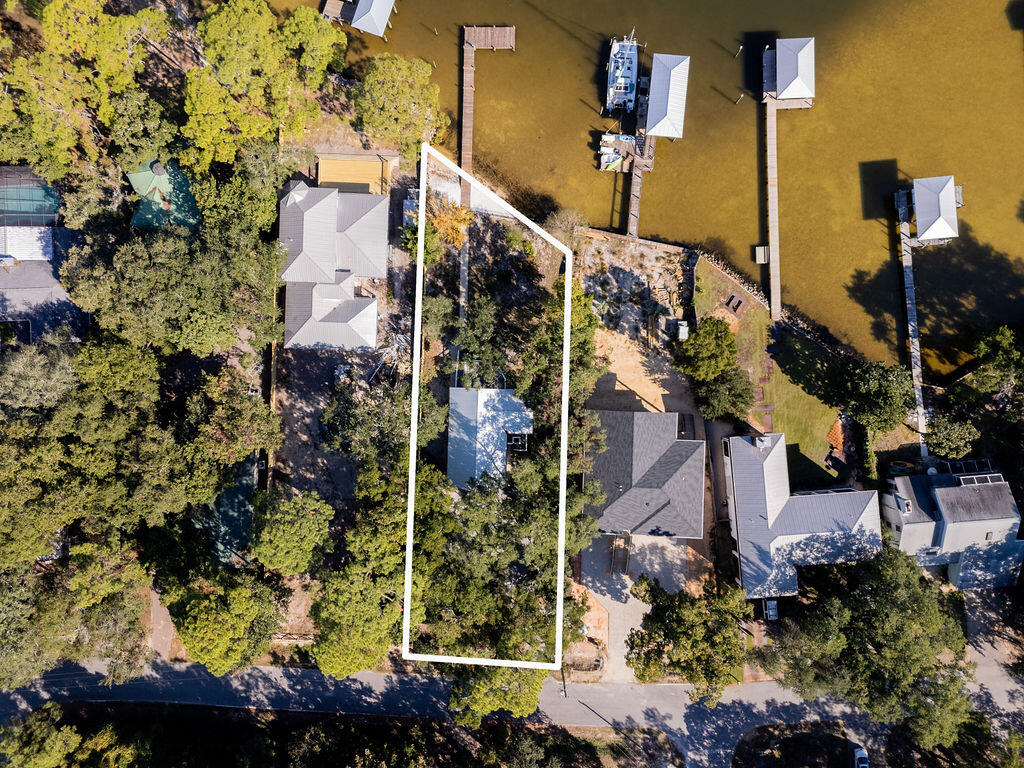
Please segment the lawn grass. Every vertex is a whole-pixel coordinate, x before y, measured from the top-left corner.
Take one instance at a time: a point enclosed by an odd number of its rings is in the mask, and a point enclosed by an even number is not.
[[[709,316],[732,294],[741,294],[747,298],[747,309],[734,324],[738,349],[738,362],[748,373],[756,386],[763,386],[764,402],[774,404],[772,431],[785,433],[789,453],[791,481],[795,487],[814,486],[835,477],[835,473],[825,468],[824,459],[828,452],[827,433],[836,421],[837,411],[802,389],[776,365],[768,382],[761,384],[769,339],[770,317],[767,309],[753,300],[738,284],[713,265],[702,259],[696,269],[697,289],[693,300],[698,319]],[[780,329],[776,343],[783,352],[792,351],[797,344],[807,344],[788,330]],[[760,413],[754,410],[747,419],[755,427],[760,426]]]

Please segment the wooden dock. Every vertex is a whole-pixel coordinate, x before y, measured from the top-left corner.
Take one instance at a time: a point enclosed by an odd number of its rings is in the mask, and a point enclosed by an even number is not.
[[[925,439],[927,428],[923,397],[923,376],[918,319],[916,307],[916,292],[913,271],[912,251],[920,242],[911,237],[909,220],[899,222],[900,236],[900,253],[905,293],[905,301],[911,369],[915,398],[917,427],[919,435],[921,458],[928,458],[928,452]]]
[[[515,26],[468,26],[463,28],[461,109],[460,132],[460,166],[468,173],[472,173],[475,81],[475,54],[477,50],[515,50]],[[461,186],[461,202],[464,207],[470,207],[470,185],[463,179]]]
[[[777,130],[777,99],[769,98],[766,103],[766,154],[767,204],[769,247],[768,251],[769,263],[769,283],[770,313],[772,320],[779,320],[782,313],[781,292],[778,174]]]
[[[779,222],[778,155],[777,111],[784,109],[805,109],[813,106],[813,99],[776,99],[774,93],[766,92],[763,97],[766,113],[765,130],[766,134],[766,183],[768,227],[768,250],[770,313],[772,320],[779,320],[782,314],[781,293],[781,264]]]
[[[646,136],[639,128],[636,135],[637,152],[634,156],[631,171],[629,209],[627,224],[627,235],[632,238],[638,238],[639,212],[642,192],[643,174],[652,170],[656,143],[656,136]]]

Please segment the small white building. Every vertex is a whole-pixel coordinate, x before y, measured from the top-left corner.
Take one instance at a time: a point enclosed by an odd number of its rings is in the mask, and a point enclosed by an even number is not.
[[[648,97],[646,124],[646,133],[651,136],[659,136],[673,138],[681,138],[683,134],[690,56],[654,53]]]
[[[780,38],[776,42],[776,99],[810,99],[815,97],[815,38]]]
[[[384,38],[394,4],[394,0],[357,0],[355,11],[351,24],[355,29]]]
[[[957,216],[958,200],[957,189],[952,175],[917,179],[913,180],[913,202],[917,233],[917,238],[924,243],[958,237],[958,225]]]
[[[507,454],[510,444],[522,446],[525,442],[522,436],[532,433],[532,413],[511,389],[451,387],[449,391],[449,421],[447,455],[447,475],[458,488],[466,488],[472,479],[480,479],[484,474],[499,479],[504,476],[507,466]]]

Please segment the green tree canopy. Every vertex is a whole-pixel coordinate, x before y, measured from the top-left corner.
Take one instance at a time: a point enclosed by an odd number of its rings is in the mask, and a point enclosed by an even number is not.
[[[472,667],[458,675],[452,686],[449,699],[449,707],[454,714],[456,723],[474,729],[480,726],[483,716],[504,709],[516,717],[526,717],[536,711],[541,688],[548,675],[544,670],[529,670],[505,667]]]
[[[276,335],[278,327],[275,299],[283,253],[276,244],[265,244],[238,219],[204,231],[203,237],[197,239],[184,227],[169,226],[157,232],[140,234],[118,244],[96,243],[74,248],[61,270],[61,278],[78,307],[95,314],[99,325],[138,347],[152,346],[167,354],[188,351],[202,358],[231,348],[244,328],[255,334],[252,343],[257,347]]]
[[[626,662],[633,668],[639,682],[655,682],[669,674],[677,674],[693,686],[691,700],[707,700],[710,705],[716,704],[726,686],[741,681],[734,678],[734,671],[743,666],[745,650],[738,623],[753,614],[742,589],[726,585],[719,593],[711,584],[706,585],[704,595],[697,599],[682,589],[674,595],[661,587],[657,579],[642,574],[630,589],[633,595],[652,607],[644,617],[640,628],[631,630],[627,640]]]
[[[280,571],[284,576],[310,572],[318,563],[317,551],[329,545],[329,527],[336,510],[314,492],[303,492],[288,498],[282,495],[272,496],[265,495],[256,503],[253,524],[253,544],[250,551],[251,555],[269,569]]]
[[[60,530],[78,520],[96,528],[117,527],[132,529],[141,522],[158,525],[165,515],[181,509],[186,502],[180,486],[181,454],[170,434],[157,422],[159,368],[153,352],[106,340],[92,342],[48,356],[43,370],[52,370],[62,397],[44,408],[38,400],[16,410],[6,406],[0,425],[0,443],[11,456],[0,471],[0,564],[22,563],[49,553]],[[8,364],[19,365],[20,353],[9,352],[0,357],[0,381]],[[74,388],[66,389],[69,363],[75,380]]]
[[[753,385],[746,371],[734,364],[720,373],[712,379],[704,381],[695,381],[692,388],[695,399],[703,417],[709,421],[729,416],[744,417],[754,403]]]
[[[735,364],[737,356],[737,342],[727,322],[717,317],[709,317],[702,320],[687,340],[679,344],[676,356],[676,365],[686,374],[696,381],[711,381]]]
[[[185,107],[188,119],[181,132],[193,145],[182,159],[201,172],[213,162],[232,163],[238,151],[255,142],[277,138],[277,131],[286,136],[296,136],[319,115],[319,108],[307,90],[319,87],[338,43],[344,43],[344,35],[311,9],[299,9],[280,27],[265,0],[227,0],[212,7],[198,24],[198,31],[209,66],[190,70],[186,76]]]
[[[279,146],[278,142],[266,141],[257,143],[242,150],[228,173],[207,174],[199,176],[192,184],[192,190],[203,216],[204,225],[208,238],[212,232],[231,232],[240,222],[244,222],[248,231],[267,232],[278,218],[278,193],[287,179],[297,168],[310,165],[314,157],[309,149],[289,145]]]
[[[61,710],[57,704],[50,702],[35,712],[0,729],[0,755],[11,768],[63,768],[71,764],[71,758],[77,751],[83,738],[73,726],[61,725]]]
[[[420,59],[407,59],[387,53],[370,58],[362,79],[353,89],[351,97],[358,121],[358,128],[385,143],[398,145],[406,155],[415,154],[421,141],[431,141],[437,132],[445,130],[449,120],[439,107],[439,87],[429,81],[432,69],[429,63]]]
[[[337,26],[324,19],[317,9],[307,6],[301,6],[294,9],[281,28],[281,33],[285,46],[298,60],[299,71],[304,82],[308,88],[317,89],[322,85],[328,66],[334,61],[343,58],[347,42],[346,34]]]
[[[111,119],[109,123],[109,138],[114,147],[111,155],[123,172],[132,173],[154,158],[167,162],[169,149],[177,134],[177,128],[164,117],[164,111],[160,104],[141,88],[133,87],[111,97]]]
[[[243,374],[232,368],[226,368],[218,374],[206,376],[202,387],[189,398],[183,427],[184,449],[189,468],[188,491],[192,500],[209,502],[224,482],[227,471],[239,462],[259,451],[272,452],[281,444],[281,418],[259,397],[249,393],[249,381]]]
[[[848,411],[862,426],[873,432],[887,432],[905,421],[914,398],[912,377],[907,369],[897,364],[889,366],[876,361],[851,362],[845,373],[848,389],[846,403]]]
[[[163,12],[148,8],[133,14],[112,15],[105,12],[101,0],[52,0],[43,11],[41,24],[44,43],[42,50],[14,58],[0,78],[0,162],[28,161],[41,176],[52,181],[65,176],[79,162],[95,161],[99,156],[97,137],[116,117],[114,97],[135,87],[135,78],[145,65],[145,42],[161,40],[169,29]]]
[[[941,413],[929,421],[926,440],[929,451],[938,456],[950,459],[959,459],[967,455],[980,436],[980,432],[970,421]]]
[[[75,248],[62,268],[62,278],[76,304],[87,312],[94,313],[100,326],[140,347],[153,346],[167,353],[187,350],[201,357],[229,349],[235,341],[237,334],[228,264],[220,258],[221,254],[206,248],[183,227],[170,226],[158,232],[143,234],[111,249],[86,246]]]
[[[250,665],[261,655],[269,650],[271,635],[280,624],[280,616],[271,590],[246,573],[234,574],[223,572],[215,581],[194,583],[180,602],[171,607],[179,635],[191,658],[207,667],[211,674],[219,676]]]
[[[872,560],[839,568],[815,585],[815,597],[803,607],[795,619],[784,619],[775,642],[759,653],[760,664],[772,674],[784,672],[784,684],[809,699],[829,694],[846,700],[866,711],[872,718],[882,722],[908,721],[919,744],[926,749],[953,743],[971,708],[965,685],[972,677],[971,666],[965,660],[966,641],[960,626],[938,586],[925,580],[915,559],[888,545]]]

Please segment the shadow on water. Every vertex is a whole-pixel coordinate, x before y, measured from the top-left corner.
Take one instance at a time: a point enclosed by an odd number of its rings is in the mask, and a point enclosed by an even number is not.
[[[926,357],[925,364],[936,363],[945,369],[956,368],[967,361],[980,331],[1002,324],[1019,322],[1024,316],[1024,298],[1019,287],[1024,283],[1024,265],[990,245],[979,241],[968,223],[960,220],[958,237],[945,245],[922,248],[915,253],[915,277],[917,288],[917,307],[925,345],[931,354],[931,359]],[[868,314],[889,323],[902,322],[902,317],[894,318],[894,309],[901,307],[902,302],[893,296],[893,270],[887,263],[873,273],[866,270],[856,270],[846,288],[849,296],[863,307]],[[944,371],[927,370],[926,375],[941,375]]]
[[[489,153],[474,153],[474,168],[478,175],[505,192],[507,202],[534,222],[540,224],[559,207],[551,194],[538,192],[529,186],[518,177],[509,172]]]
[[[1024,0],[1012,0],[1007,5],[1005,11],[1009,25],[1014,31],[1024,31]]]
[[[859,163],[859,171],[862,207],[862,215],[865,220],[890,218],[895,214],[893,196],[900,183],[898,164],[896,158],[886,159]]]
[[[894,195],[901,185],[906,185],[896,158],[859,162],[859,172],[863,220],[876,220],[884,230],[889,258],[879,269],[880,277],[876,289],[882,291],[889,307],[888,311],[872,315],[871,330],[873,338],[886,344],[894,356],[909,363],[906,320],[903,313],[904,297],[901,273],[899,227],[895,208]]]

